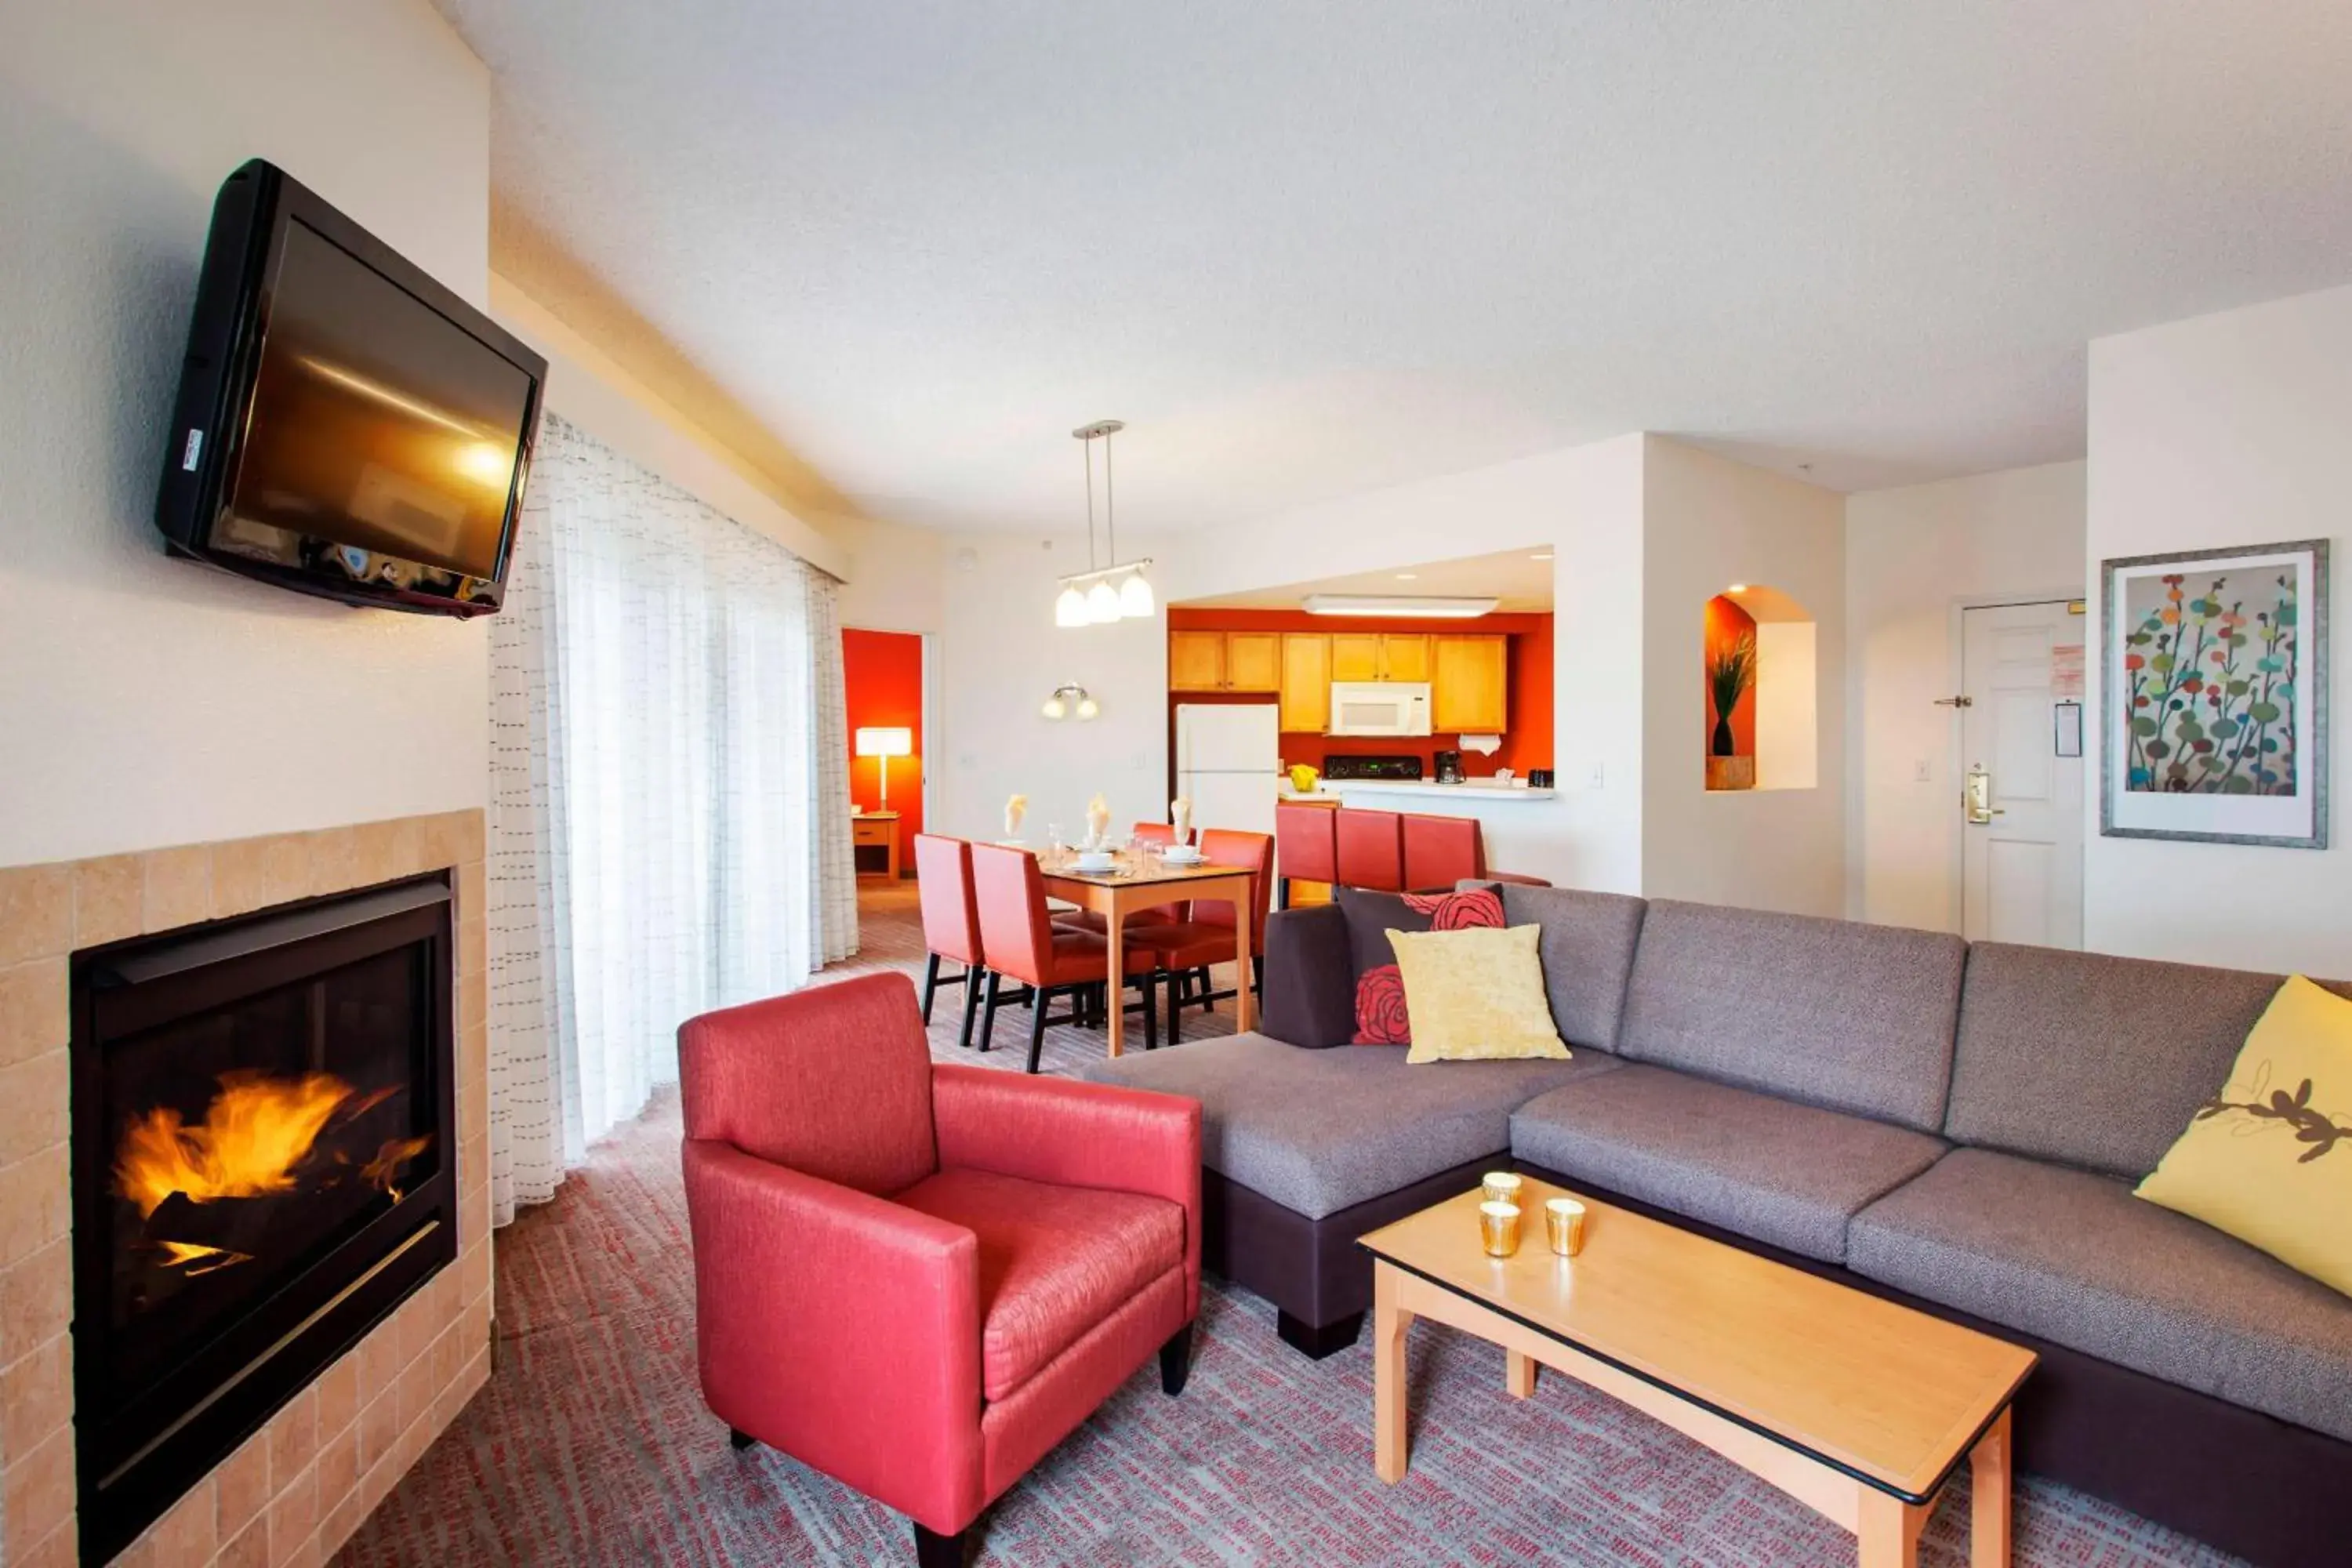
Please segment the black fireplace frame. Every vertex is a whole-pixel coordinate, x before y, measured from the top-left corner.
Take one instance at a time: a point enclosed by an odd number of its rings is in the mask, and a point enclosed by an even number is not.
[[[439,873],[84,950],[72,957],[71,1148],[74,1196],[73,1278],[79,1523],[82,1561],[107,1562],[456,1257],[457,1219],[453,898],[448,876]],[[118,1011],[145,985],[180,993],[179,1016],[193,994],[218,1005],[376,954],[424,944],[428,1038],[418,1094],[431,1108],[438,1156],[435,1173],[117,1409],[103,1384],[113,1258],[109,1204],[116,1129],[104,1126],[103,1053],[98,1015],[102,996]]]

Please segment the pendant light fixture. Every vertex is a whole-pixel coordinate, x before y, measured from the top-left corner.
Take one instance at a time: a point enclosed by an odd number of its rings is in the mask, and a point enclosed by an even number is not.
[[[1071,433],[1085,444],[1089,566],[1087,571],[1062,577],[1055,609],[1057,627],[1113,623],[1125,618],[1148,618],[1156,613],[1156,597],[1144,574],[1152,563],[1150,558],[1121,563],[1116,551],[1112,437],[1125,427],[1120,420],[1106,419],[1082,426]],[[1105,538],[1108,564],[1097,566],[1094,548],[1093,443],[1102,442],[1104,461]]]

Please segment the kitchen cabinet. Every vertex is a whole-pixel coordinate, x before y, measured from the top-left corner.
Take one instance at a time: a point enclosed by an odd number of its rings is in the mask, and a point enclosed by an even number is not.
[[[1428,681],[1431,678],[1430,638],[1426,634],[1361,633],[1331,633],[1330,679],[1339,682]]]
[[[1169,685],[1171,691],[1216,691],[1225,689],[1226,634],[1217,631],[1171,629],[1169,635]]]
[[[1281,678],[1279,685],[1279,725],[1282,731],[1321,733],[1328,727],[1333,638],[1326,635],[1292,633],[1281,635]]]
[[[1378,679],[1388,681],[1423,682],[1431,680],[1431,637],[1424,634],[1383,634],[1381,637],[1381,673]]]
[[[1226,690],[1276,693],[1281,687],[1281,634],[1271,632],[1235,632],[1225,633],[1224,672]]]
[[[1432,687],[1432,728],[1439,733],[1502,732],[1507,724],[1508,638],[1499,635],[1472,636],[1438,635],[1429,639]]]

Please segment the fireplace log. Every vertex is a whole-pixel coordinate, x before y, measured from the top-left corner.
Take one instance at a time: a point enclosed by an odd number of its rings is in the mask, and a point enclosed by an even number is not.
[[[307,1240],[316,1223],[316,1194],[296,1192],[252,1198],[219,1198],[197,1205],[182,1193],[173,1193],[146,1218],[143,1234],[150,1242],[174,1242],[212,1247],[258,1257],[270,1250],[273,1240],[281,1247],[289,1240]]]

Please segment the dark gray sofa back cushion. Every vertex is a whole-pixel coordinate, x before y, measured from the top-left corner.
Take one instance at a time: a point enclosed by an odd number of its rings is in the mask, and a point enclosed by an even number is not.
[[[1966,944],[1957,935],[1668,900],[1651,900],[1643,923],[1619,1045],[1619,1054],[1816,1104],[1935,1131],[1943,1122]]]
[[[1614,1050],[1620,1032],[1628,982],[1643,919],[1644,901],[1633,897],[1559,888],[1499,884],[1507,921],[1510,926],[1533,923],[1542,928],[1538,946],[1551,1012],[1560,1036],[1571,1047]]]
[[[1982,942],[1969,955],[1946,1136],[1955,1142],[2063,1162],[2129,1180],[2147,1175],[2186,1128],[2196,1109],[2223,1086],[2237,1053],[2282,982],[2279,975]]]

